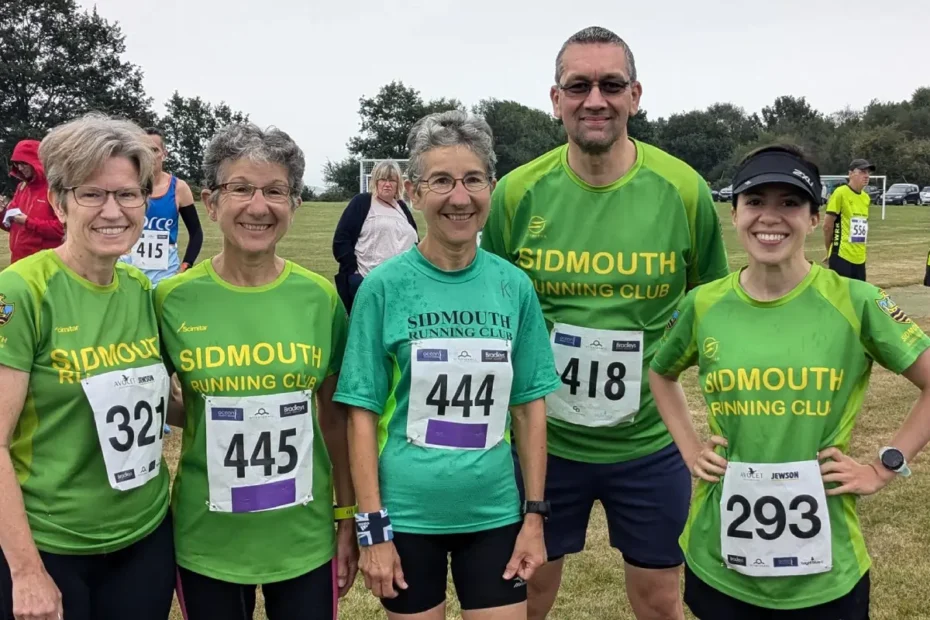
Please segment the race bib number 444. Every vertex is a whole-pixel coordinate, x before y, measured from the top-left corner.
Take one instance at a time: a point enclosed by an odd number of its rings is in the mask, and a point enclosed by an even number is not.
[[[796,576],[827,572],[832,566],[831,528],[825,492],[817,460],[775,464],[729,463],[723,481],[723,492],[720,506],[721,524],[721,552],[726,566],[734,571],[754,577]]]
[[[421,447],[447,449],[487,449],[496,445],[503,439],[509,407],[512,382],[511,347],[508,340],[476,338],[428,339],[411,343],[411,382],[407,423],[407,438]]]
[[[312,501],[313,461],[313,399],[309,390],[280,394],[243,397],[206,397],[205,410],[209,504],[211,511],[240,513],[279,509]]]
[[[639,331],[620,331],[591,329],[556,323],[551,333],[551,345],[557,370],[563,380],[560,389],[546,398],[548,416],[582,426],[593,427],[611,426],[632,420],[639,409],[643,359],[643,333]]]
[[[112,488],[119,491],[127,491],[141,486],[157,476],[161,466],[164,426],[169,394],[169,377],[164,366],[160,363],[145,367],[108,372],[82,380],[82,386],[92,410],[109,482]]]

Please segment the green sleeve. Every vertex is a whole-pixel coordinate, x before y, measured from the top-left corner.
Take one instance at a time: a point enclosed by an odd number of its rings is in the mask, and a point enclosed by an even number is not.
[[[331,331],[332,335],[330,365],[326,375],[328,376],[339,373],[343,363],[348,333],[348,319],[345,307],[339,296],[334,294],[333,297],[333,317]]]
[[[828,201],[825,211],[828,213],[832,213],[838,216],[841,214],[842,208],[841,202],[843,193],[838,187],[831,195]]]
[[[666,327],[665,333],[659,342],[659,347],[652,360],[650,368],[660,375],[669,376],[676,376],[697,362],[695,297],[699,291],[695,290],[688,293],[679,304],[678,308],[674,311]]]
[[[497,255],[512,263],[513,259],[509,254],[505,241],[506,237],[505,231],[510,229],[505,201],[506,185],[506,178],[498,183],[492,195],[489,215],[482,232],[481,248],[489,252]]]
[[[391,357],[384,344],[383,323],[385,315],[384,285],[380,282],[368,276],[362,283],[354,300],[349,324],[347,341],[334,400],[350,406],[360,407],[381,415],[387,400],[392,370]]]
[[[40,311],[38,299],[22,276],[9,268],[0,273],[0,364],[20,371],[31,372],[36,354],[39,339],[38,322]]]
[[[862,300],[862,317],[860,337],[861,342],[871,357],[884,367],[898,374],[907,370],[930,345],[930,339],[892,300],[886,292],[868,284],[869,298]]]
[[[722,237],[721,226],[714,202],[709,187],[702,179],[698,178],[699,185],[696,206],[693,237],[695,245],[692,255],[692,260],[688,267],[688,286],[691,288],[727,276],[729,269],[726,248]]]
[[[517,333],[513,345],[513,381],[510,402],[511,406],[524,404],[545,396],[557,390],[561,383],[556,369],[545,322],[539,301],[528,277],[521,271],[517,288],[520,292],[520,314]]]
[[[164,324],[164,306],[169,290],[167,287],[162,287],[156,286],[151,293],[158,327],[160,347],[162,360],[169,376],[176,374],[176,369],[170,356],[166,345],[165,334],[170,328]]]

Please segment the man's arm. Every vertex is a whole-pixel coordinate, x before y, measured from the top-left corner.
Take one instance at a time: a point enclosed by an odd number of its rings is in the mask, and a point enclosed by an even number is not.
[[[177,183],[176,198],[179,213],[188,231],[188,243],[181,266],[181,272],[192,266],[195,262],[201,250],[203,242],[203,232],[190,187],[185,181],[179,179]]]
[[[828,257],[830,253],[833,240],[835,224],[837,219],[841,216],[842,208],[841,197],[842,193],[838,187],[833,193],[828,201],[823,220],[823,231],[825,247]]]

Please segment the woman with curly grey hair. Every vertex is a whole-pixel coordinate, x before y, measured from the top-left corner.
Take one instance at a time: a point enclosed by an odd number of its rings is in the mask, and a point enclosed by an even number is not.
[[[429,225],[422,242],[371,272],[360,287],[353,310],[347,351],[335,399],[349,406],[352,475],[359,502],[356,533],[362,548],[360,568],[367,586],[382,602],[392,620],[414,614],[425,620],[445,619],[447,567],[450,555],[454,582],[465,620],[513,620],[526,618],[526,581],[545,560],[542,525],[547,509],[543,496],[546,461],[546,417],[544,397],[559,387],[545,325],[530,279],[515,266],[477,248],[477,233],[488,216],[495,161],[490,128],[484,120],[457,110],[423,117],[410,131],[406,191]],[[510,445],[511,419],[527,492],[521,508]]]
[[[164,620],[169,613],[176,576],[169,509],[169,474],[162,457],[163,424],[169,397],[169,375],[163,363],[149,280],[137,269],[117,261],[139,238],[153,181],[154,159],[145,133],[133,123],[89,114],[53,129],[42,141],[38,151],[49,182],[48,202],[68,232],[63,244],[22,259],[0,273],[0,546],[0,618],[23,620],[117,620]]]
[[[358,553],[354,535],[354,495],[349,475],[345,411],[332,400],[345,346],[348,317],[334,287],[324,278],[278,256],[277,247],[290,228],[299,202],[305,161],[302,151],[285,132],[273,128],[264,130],[250,124],[235,124],[222,129],[207,146],[204,159],[205,188],[202,197],[210,219],[218,224],[224,238],[221,253],[156,287],[155,304],[169,361],[182,387],[184,404],[183,447],[173,494],[180,599],[188,620],[253,617],[257,585],[261,585],[269,619],[333,620],[337,596],[347,592],[354,580]]]

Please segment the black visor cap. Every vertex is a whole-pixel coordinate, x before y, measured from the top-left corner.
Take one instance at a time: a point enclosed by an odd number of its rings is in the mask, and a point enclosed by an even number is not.
[[[819,177],[815,171],[803,161],[788,152],[775,151],[761,153],[748,161],[739,169],[734,177],[732,186],[734,205],[737,195],[753,188],[768,184],[779,183],[787,184],[798,188],[818,207],[822,202],[822,187]]]

